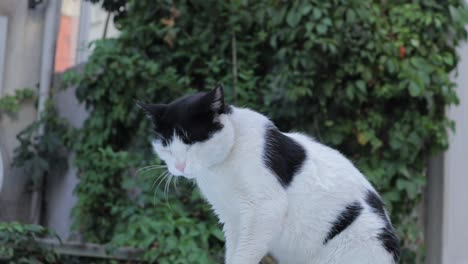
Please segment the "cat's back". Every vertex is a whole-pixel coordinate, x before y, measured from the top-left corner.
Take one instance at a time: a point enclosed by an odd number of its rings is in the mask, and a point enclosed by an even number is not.
[[[242,161],[243,165],[250,164],[257,165],[274,172],[287,190],[290,184],[293,190],[294,182],[305,187],[310,184],[317,184],[324,188],[331,188],[338,190],[339,185],[348,190],[353,187],[361,189],[372,189],[371,185],[347,158],[337,151],[325,145],[302,133],[288,133],[280,132],[276,126],[265,116],[255,111],[245,108],[232,107],[232,111],[229,117],[235,129],[236,141],[231,159],[236,163]]]
[[[304,177],[306,178],[301,180],[309,180],[322,187],[328,189],[332,188],[333,190],[342,192],[336,188],[342,187],[353,192],[360,190],[374,189],[361,172],[356,168],[352,162],[338,151],[329,147],[302,133],[283,133],[294,140],[304,147],[306,154],[306,159],[301,170],[301,175],[297,175],[298,181]]]
[[[288,210],[282,234],[273,247],[273,251],[281,260],[295,260],[295,263],[334,263],[329,260],[334,259],[346,260],[350,263],[396,263],[398,256],[398,242],[379,196],[369,182],[349,160],[337,151],[322,144],[303,134],[297,133],[283,133],[298,143],[305,149],[306,157],[299,172],[295,174],[292,181],[285,189],[288,196]],[[360,244],[352,254],[344,250],[349,245],[355,245]],[[300,243],[292,243],[292,241],[303,241]],[[355,262],[350,259],[361,259]],[[388,240],[380,239],[387,236]],[[374,251],[370,256],[369,250]]]

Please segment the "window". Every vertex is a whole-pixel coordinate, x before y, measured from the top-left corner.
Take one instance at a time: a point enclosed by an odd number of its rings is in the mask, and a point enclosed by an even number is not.
[[[120,33],[115,29],[112,16],[108,16],[108,13],[101,8],[100,4],[93,4],[88,1],[80,0],[63,0],[60,21],[55,58],[55,63],[54,72],[62,72],[78,64],[86,61],[92,48],[89,45],[90,42],[104,37],[104,30],[107,32],[106,37],[115,37]],[[106,31],[106,25],[108,27]]]
[[[77,49],[78,37],[79,22],[80,14],[80,8],[81,0],[64,0],[62,4],[61,12],[60,17],[59,30],[57,38],[57,44],[55,57],[55,61],[54,72],[62,72],[71,67],[75,65]]]

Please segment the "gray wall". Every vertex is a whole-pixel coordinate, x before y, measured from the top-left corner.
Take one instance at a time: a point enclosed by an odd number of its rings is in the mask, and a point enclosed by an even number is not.
[[[16,89],[28,87],[35,87],[39,82],[42,40],[45,9],[32,10],[28,9],[28,1],[24,0],[0,0],[0,15],[8,17],[8,30],[6,48],[5,65],[3,79],[3,87],[1,96],[8,94],[13,94]],[[27,177],[17,170],[10,166],[13,156],[13,151],[17,144],[16,135],[36,118],[36,110],[31,101],[22,106],[21,111],[14,117],[6,115],[0,115],[0,148],[2,152],[5,166],[3,187],[0,196],[0,220],[15,220],[27,222],[29,220],[30,192],[27,188]]]
[[[444,157],[444,203],[442,238],[442,258],[444,264],[468,264],[468,45],[466,42],[459,50],[461,57],[461,62],[458,67],[458,74],[455,78],[459,86],[457,91],[461,101],[459,106],[450,108],[448,113],[451,118],[456,121],[456,133],[449,135],[450,146]]]
[[[71,228],[72,223],[71,212],[72,207],[76,204],[77,198],[72,192],[78,183],[77,170],[73,166],[72,162],[75,156],[71,154],[68,160],[68,165],[69,169],[64,173],[59,175],[49,175],[46,180],[44,220],[43,224],[52,229],[64,240],[73,239],[77,239],[77,237],[71,237]],[[81,127],[88,114],[84,106],[78,102],[75,96],[75,89],[70,88],[68,89],[59,91],[54,94],[53,99],[55,105],[60,116],[67,119],[70,124],[75,127]]]
[[[428,168],[428,177],[424,195],[425,195],[424,204],[425,204],[424,211],[424,220],[425,224],[424,229],[425,233],[426,253],[426,264],[438,264],[442,263],[442,241],[443,209],[443,200],[444,191],[443,193],[444,181],[444,155],[442,154],[434,157],[429,161]]]

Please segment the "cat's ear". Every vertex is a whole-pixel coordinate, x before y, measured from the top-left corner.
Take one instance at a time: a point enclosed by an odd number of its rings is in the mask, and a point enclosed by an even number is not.
[[[221,84],[217,84],[215,88],[210,92],[208,94],[210,102],[210,107],[212,111],[218,114],[222,114],[223,113],[225,109],[224,94],[223,88]]]
[[[167,106],[163,104],[152,104],[144,103],[140,101],[137,101],[136,103],[139,108],[151,119],[154,121],[161,117],[164,113],[166,109]]]

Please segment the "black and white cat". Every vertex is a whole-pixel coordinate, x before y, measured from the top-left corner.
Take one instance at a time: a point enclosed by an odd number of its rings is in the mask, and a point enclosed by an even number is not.
[[[193,178],[223,225],[226,242],[225,260],[227,264],[257,264],[268,252],[282,264],[343,264],[393,264],[399,261],[399,242],[379,195],[353,164],[338,152],[301,133],[283,133],[265,116],[252,110],[225,105],[222,86],[218,85],[214,90],[183,97],[169,104],[140,104],[141,108],[147,113],[153,122],[156,136],[152,142],[155,153],[166,163],[169,172],[176,176]]]

